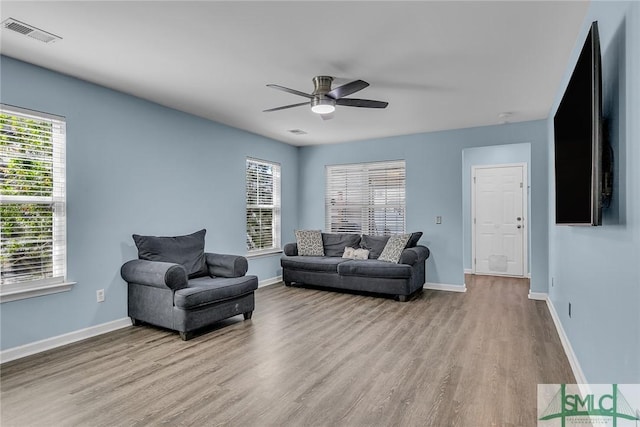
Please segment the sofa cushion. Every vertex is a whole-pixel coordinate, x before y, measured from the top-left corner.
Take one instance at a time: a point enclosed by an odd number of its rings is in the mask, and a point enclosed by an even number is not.
[[[192,309],[201,306],[233,298],[253,292],[258,286],[258,281],[256,276],[244,276],[235,278],[217,278],[203,277],[190,280],[187,288],[176,290],[174,296],[174,303],[176,307],[183,309]]]
[[[336,273],[338,264],[347,261],[340,257],[320,257],[298,256],[283,256],[281,259],[281,267],[298,270],[316,271],[319,272],[331,272]]]
[[[361,244],[360,243],[361,248],[369,250],[369,259],[377,259],[382,252],[390,236],[382,236],[362,235]]]
[[[360,235],[351,233],[322,233],[322,245],[324,249],[324,256],[342,256],[345,247],[356,248],[360,248]]]
[[[189,278],[201,277],[208,275],[204,251],[206,228],[192,234],[183,236],[167,237],[145,236],[134,234],[132,237],[138,249],[138,253],[139,259],[151,261],[157,261],[174,263],[183,265],[187,272]]]
[[[381,254],[377,260],[390,262],[394,263],[398,263],[400,259],[401,255],[407,244],[411,236],[410,234],[402,234],[398,235],[394,235],[390,237]]]
[[[346,261],[338,265],[338,273],[343,276],[357,276],[383,278],[410,278],[412,271],[411,266],[404,264],[394,264],[384,261],[370,260],[354,260]]]
[[[344,254],[345,247],[359,248],[361,238],[359,234],[345,233],[322,233],[322,237],[324,253],[325,256],[336,257],[340,257]]]
[[[321,232],[320,230],[295,230],[296,241],[298,253],[299,256],[324,256],[323,244]]]

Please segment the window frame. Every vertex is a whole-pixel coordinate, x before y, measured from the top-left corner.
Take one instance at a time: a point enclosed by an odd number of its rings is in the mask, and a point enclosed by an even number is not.
[[[52,226],[52,251],[51,256],[52,264],[51,269],[52,277],[41,278],[5,283],[0,283],[0,303],[56,293],[70,290],[75,283],[67,280],[67,250],[66,227],[67,222],[66,207],[67,203],[66,192],[66,119],[60,116],[27,109],[6,104],[0,104],[0,114],[30,119],[50,123],[53,127],[51,134],[52,187],[50,196],[34,195],[0,195],[0,204],[9,204],[20,203],[38,205],[50,205],[52,210],[51,222]]]
[[[374,235],[389,235],[406,233],[406,160],[389,160],[363,163],[325,165],[325,231],[332,233],[354,233]],[[384,231],[376,230],[379,220],[376,218],[380,211],[384,212],[382,222]],[[387,220],[387,211],[392,212],[392,216],[397,216],[395,220]],[[379,203],[380,191],[385,202]],[[372,181],[381,183],[377,185],[371,185]],[[335,220],[342,216],[340,222]],[[337,212],[341,208],[343,212]],[[341,202],[336,200],[342,198]]]
[[[256,257],[278,253],[282,253],[281,236],[281,167],[280,163],[265,160],[252,157],[246,157],[245,162],[245,222],[246,244],[246,257]],[[271,224],[271,236],[272,246],[264,248],[249,249],[249,219],[248,215],[250,209],[269,209],[272,211]],[[272,168],[272,174],[273,178],[271,194],[272,196],[272,203],[258,203],[252,204],[249,199],[250,195],[248,187],[249,183],[249,166],[251,163]],[[259,190],[256,190],[255,199],[260,199]]]

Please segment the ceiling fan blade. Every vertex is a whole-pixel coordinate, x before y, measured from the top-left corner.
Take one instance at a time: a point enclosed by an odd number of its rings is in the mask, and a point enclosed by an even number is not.
[[[379,101],[363,99],[346,98],[336,99],[336,105],[355,107],[374,108],[387,108],[388,102]]]
[[[305,97],[311,99],[313,98],[313,96],[309,94],[282,86],[273,84],[267,84],[267,87],[269,87],[287,92],[293,94]]]
[[[309,104],[309,102],[302,102],[304,103],[300,103],[283,106],[265,110],[262,111],[264,112],[270,112],[282,110],[305,105],[308,106]]]
[[[362,80],[356,80],[341,86],[334,88],[325,95],[337,100],[344,97],[361,90],[369,86],[369,83]]]

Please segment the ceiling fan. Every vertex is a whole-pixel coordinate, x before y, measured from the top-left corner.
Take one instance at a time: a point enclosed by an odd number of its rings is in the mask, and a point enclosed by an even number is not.
[[[310,94],[299,91],[278,85],[272,84],[266,86],[308,98],[310,101],[278,107],[270,109],[264,110],[264,112],[271,112],[305,105],[309,105],[314,113],[320,114],[324,118],[329,118],[329,114],[334,112],[336,105],[353,107],[374,108],[387,108],[388,102],[363,99],[345,98],[344,97],[366,88],[370,84],[362,80],[356,80],[337,87],[332,89],[331,84],[334,79],[330,76],[317,76],[312,79],[314,84],[314,91]]]

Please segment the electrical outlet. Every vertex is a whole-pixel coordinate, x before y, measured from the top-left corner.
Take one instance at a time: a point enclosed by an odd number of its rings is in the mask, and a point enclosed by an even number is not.
[[[568,314],[571,319],[572,313],[572,307],[570,302],[569,301],[568,310]]]
[[[105,296],[104,289],[99,289],[101,290],[97,290],[96,293],[97,302],[104,302],[105,298]]]
[[[436,224],[441,224],[442,222],[442,217],[440,216],[436,216],[435,221]]]

